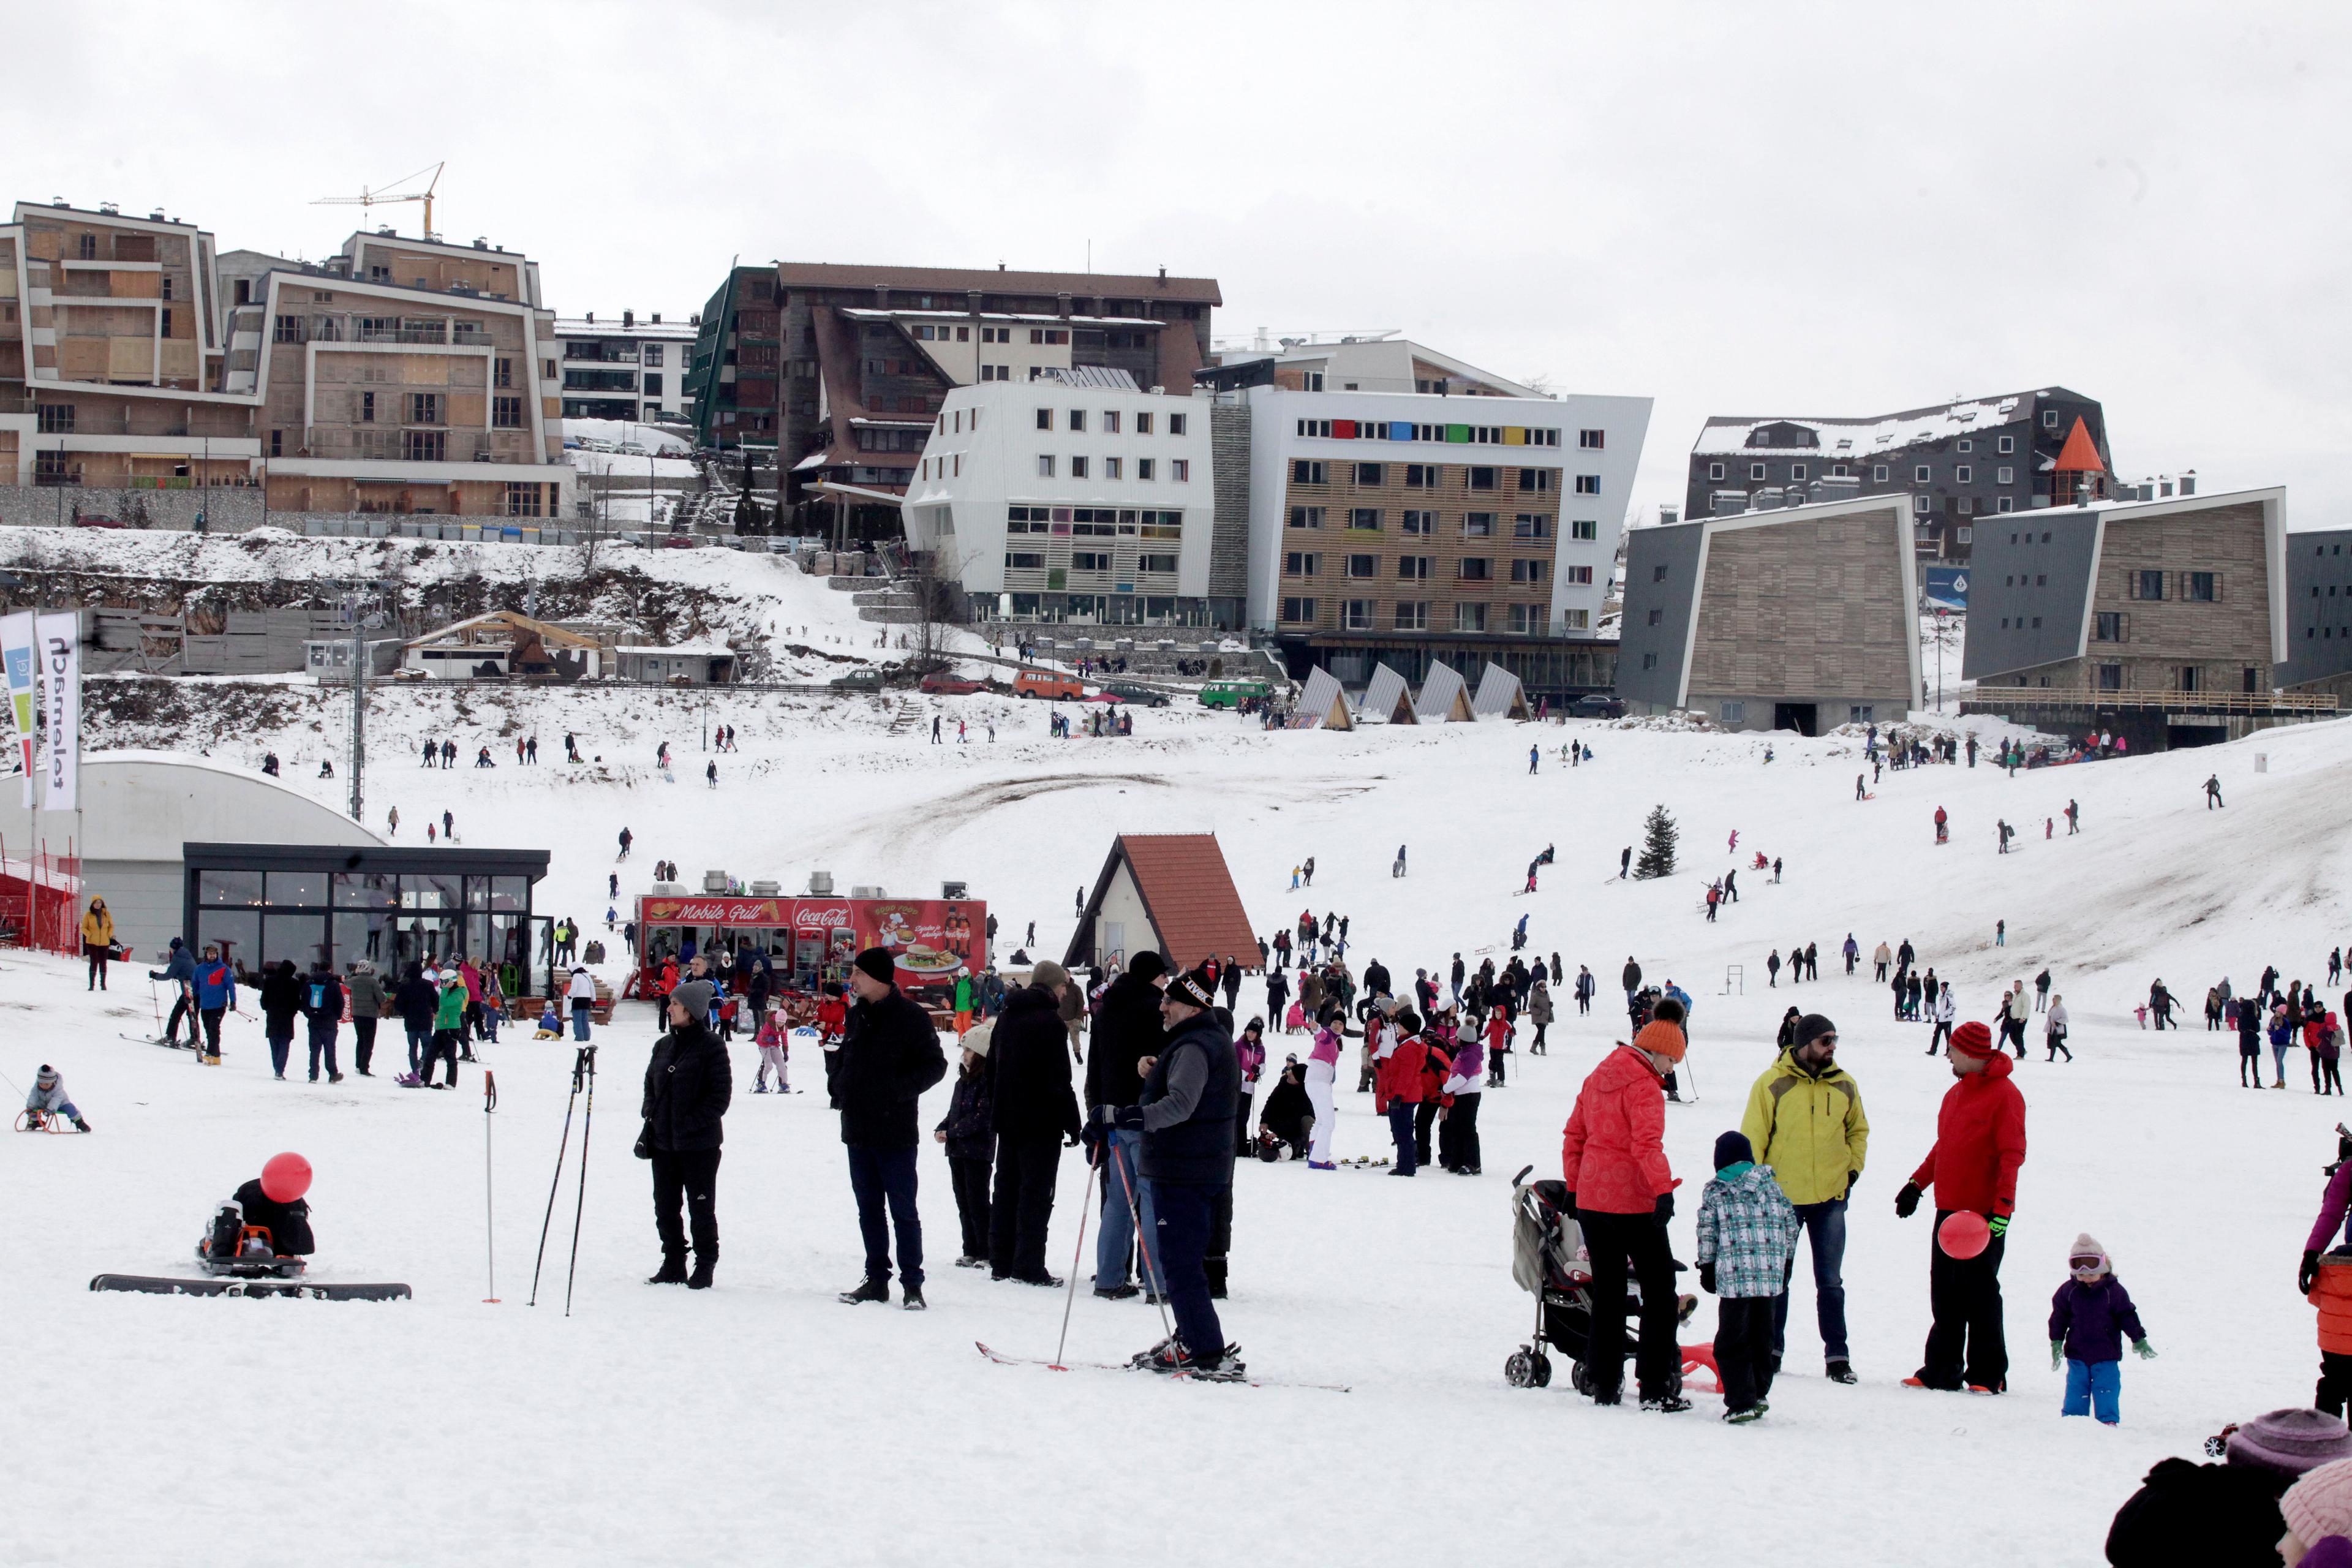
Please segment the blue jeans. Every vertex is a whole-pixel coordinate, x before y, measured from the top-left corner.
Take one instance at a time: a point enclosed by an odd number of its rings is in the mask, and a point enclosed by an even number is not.
[[[1104,1197],[1098,1230],[1095,1283],[1096,1289],[1112,1289],[1127,1282],[1137,1237],[1135,1215],[1130,1213],[1129,1185],[1132,1184],[1134,1207],[1139,1212],[1143,1237],[1148,1239],[1142,1281],[1150,1294],[1165,1294],[1165,1269],[1160,1259],[1153,1185],[1140,1177],[1137,1168],[1141,1135],[1139,1130],[1120,1129],[1113,1131],[1102,1173]]]
[[[852,1145],[845,1148],[866,1256],[866,1279],[886,1285],[891,1277],[890,1231],[895,1225],[898,1247],[898,1274],[904,1288],[919,1291],[923,1280],[921,1231],[917,1205],[917,1152],[915,1149],[874,1149]]]
[[[575,1001],[572,1007],[572,1019],[574,1040],[584,1044],[590,1040],[591,1017],[588,1007]]]
[[[336,1058],[338,1026],[331,1023],[322,1026],[315,1024],[310,1026],[308,1038],[310,1079],[316,1081],[319,1076],[321,1053],[323,1049],[326,1071],[331,1079],[338,1075]]]
[[[1157,1184],[1158,1211],[1154,1250],[1166,1277],[1168,1300],[1179,1340],[1197,1362],[1214,1362],[1223,1356],[1224,1342],[1205,1274],[1204,1261],[1215,1198],[1221,1189],[1186,1184]]]
[[[2119,1423],[2120,1362],[2086,1363],[2071,1358],[2066,1361],[2066,1388],[2061,1415],[2074,1416],[2095,1413],[2099,1421],[2112,1426]]]
[[[292,1043],[291,1028],[282,1035],[273,1031],[268,1032],[268,1043],[271,1057],[274,1075],[282,1077],[288,1063]]]
[[[1847,1199],[1839,1198],[1794,1207],[1801,1226],[1810,1237],[1817,1300],[1817,1317],[1826,1361],[1849,1359],[1842,1273],[1843,1256],[1845,1248]],[[1774,1300],[1773,1355],[1784,1354],[1786,1325],[1791,1294],[1784,1290]],[[1790,1264],[1793,1270],[1793,1248]]]
[[[1418,1167],[1415,1119],[1419,1109],[1418,1105],[1400,1100],[1391,1100],[1387,1114],[1392,1138],[1397,1149],[1396,1168],[1404,1174],[1412,1175]]]

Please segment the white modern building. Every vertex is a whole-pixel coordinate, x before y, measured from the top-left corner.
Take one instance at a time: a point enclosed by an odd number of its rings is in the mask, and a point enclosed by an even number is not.
[[[557,318],[553,330],[561,353],[562,417],[645,422],[690,423],[693,403],[685,387],[700,317],[666,321],[659,312],[642,318],[630,309],[601,321],[593,310],[579,318]]]
[[[946,394],[903,500],[906,532],[913,549],[932,552],[939,571],[1001,617],[1112,625],[1195,626],[1206,624],[1215,488],[1212,474],[1209,401],[1141,391],[1123,370],[1048,370],[1035,381],[990,381],[957,387]]]

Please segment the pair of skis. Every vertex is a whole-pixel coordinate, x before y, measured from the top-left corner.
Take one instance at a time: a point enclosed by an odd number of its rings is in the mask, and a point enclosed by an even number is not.
[[[90,1279],[89,1290],[206,1297],[283,1298],[330,1300],[391,1300],[410,1299],[412,1291],[405,1283],[334,1283],[278,1278],[229,1278],[180,1279],[100,1274]]]
[[[1002,1365],[1041,1366],[1058,1371],[1085,1370],[1117,1372],[1136,1372],[1145,1370],[1128,1363],[1087,1362],[1057,1363],[1043,1358],[1011,1356],[994,1350],[977,1341],[974,1347],[990,1362]],[[1165,1373],[1155,1373],[1177,1381],[1202,1383],[1235,1383],[1255,1387],[1292,1387],[1339,1393],[1350,1392],[1348,1385],[1276,1379],[1246,1374],[1235,1378],[1183,1372]]]

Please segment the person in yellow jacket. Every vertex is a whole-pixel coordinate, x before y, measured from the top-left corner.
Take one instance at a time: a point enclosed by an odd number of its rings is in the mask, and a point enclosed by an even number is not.
[[[83,946],[88,964],[89,990],[107,989],[107,963],[114,955],[114,926],[110,912],[100,897],[93,897],[80,924]]]
[[[1856,1084],[1833,1060],[1838,1039],[1835,1024],[1816,1013],[1801,1018],[1791,1044],[1754,1083],[1740,1129],[1754,1151],[1757,1163],[1770,1166],[1811,1245],[1818,1316],[1829,1380],[1853,1384],[1845,1321],[1842,1266],[1845,1242],[1847,1198],[1865,1163],[1868,1124]],[[1772,1363],[1776,1371],[1784,1349],[1790,1296],[1783,1290],[1775,1302]]]

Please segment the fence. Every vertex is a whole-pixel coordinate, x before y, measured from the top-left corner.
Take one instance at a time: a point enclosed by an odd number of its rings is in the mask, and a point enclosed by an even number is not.
[[[5,840],[0,840],[0,944],[68,954],[79,952],[80,859],[78,856],[56,856],[41,848],[26,858],[10,859]]]

